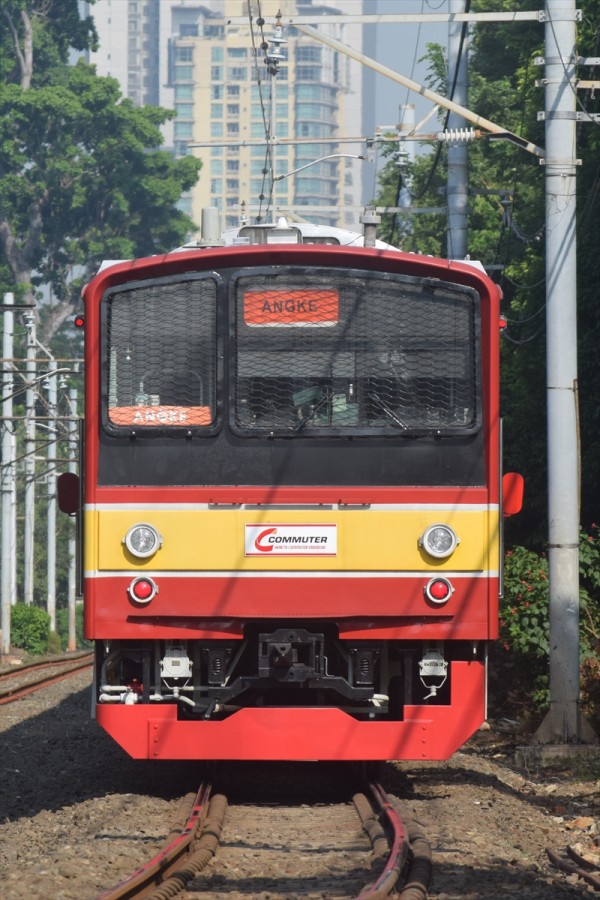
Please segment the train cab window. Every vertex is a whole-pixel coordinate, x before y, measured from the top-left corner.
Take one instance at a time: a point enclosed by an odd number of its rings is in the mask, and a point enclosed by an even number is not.
[[[447,435],[471,433],[480,426],[479,353],[479,297],[474,290],[433,280],[425,284],[404,276],[368,272],[316,269],[292,272],[262,271],[238,276],[234,287],[236,312],[234,358],[232,428],[240,434],[294,435],[361,434]]]
[[[104,424],[109,431],[141,429],[143,433],[162,433],[166,430],[206,429],[214,424],[216,415],[216,365],[217,355],[216,307],[217,283],[214,277],[192,278],[122,285],[107,292],[103,300],[107,340],[103,355]]]

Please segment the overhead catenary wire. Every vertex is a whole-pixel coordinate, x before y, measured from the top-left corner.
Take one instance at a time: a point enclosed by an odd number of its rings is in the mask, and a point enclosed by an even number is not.
[[[412,197],[409,186],[406,182],[401,166],[399,166],[395,198],[396,205],[400,206],[400,197],[403,185],[409,196]],[[421,23],[419,22],[417,31],[417,35],[414,46],[414,51],[410,74],[411,81],[414,77],[421,34]],[[397,229],[399,233],[399,219],[397,213],[393,219],[392,229],[390,235],[390,243],[395,244]],[[404,118],[410,95],[410,91],[407,87],[405,100],[400,121],[400,126],[404,125]],[[425,0],[421,1],[421,12],[422,14],[425,6]],[[376,177],[376,167],[373,175]]]
[[[443,144],[442,142],[438,142],[433,162],[423,187],[417,192],[408,191],[412,200],[420,200],[428,190],[435,175],[440,160]],[[462,26],[457,60],[455,64],[453,81],[449,95],[449,99],[453,100],[456,88],[464,46],[468,26],[466,22],[463,22]],[[446,110],[444,120],[443,131],[447,130],[450,113],[450,110]],[[467,0],[465,8],[467,14],[470,10],[471,0]]]
[[[533,236],[527,236],[519,229],[514,220],[515,199],[519,196],[519,183],[521,179],[522,164],[523,160],[519,153],[516,158],[512,190],[509,192],[512,199],[510,209],[505,209],[495,253],[493,259],[496,264],[502,255],[502,274],[500,282],[502,284],[507,266],[510,264],[510,236],[512,232],[522,241],[531,242],[542,236],[545,229],[545,223],[537,229]],[[522,85],[521,99],[519,105],[520,115],[520,128],[522,133],[524,128],[525,116],[527,104],[527,94],[530,84],[529,75],[531,60],[531,33],[527,49],[525,72]],[[545,282],[544,278],[541,283]]]
[[[269,102],[269,113],[267,114],[262,88],[263,82],[260,72],[259,59],[254,27],[254,21],[251,10],[251,0],[247,0],[250,32],[254,57],[258,91],[266,142],[264,162],[262,172],[262,184],[259,199],[259,210],[255,220],[259,223],[263,220],[263,203],[265,199],[265,185],[269,174],[270,179],[265,217],[268,217],[273,200],[274,183],[273,136],[274,122],[272,117],[273,103]],[[260,29],[260,49],[266,52],[268,45],[263,31],[264,19],[261,14],[260,0],[257,0],[258,17],[256,23]],[[271,83],[270,92],[270,101],[273,97],[273,82],[275,75],[270,73]]]

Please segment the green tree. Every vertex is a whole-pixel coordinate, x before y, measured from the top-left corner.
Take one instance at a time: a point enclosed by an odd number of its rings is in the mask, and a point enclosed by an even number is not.
[[[155,107],[137,107],[122,97],[116,80],[96,76],[94,69],[81,61],[75,66],[66,65],[67,48],[89,45],[94,36],[92,24],[73,18],[74,0],[2,0],[2,12],[11,22],[13,64],[7,81],[0,85],[0,246],[5,266],[0,270],[1,290],[16,289],[22,301],[34,305],[38,286],[49,285],[55,302],[45,318],[43,339],[48,342],[79,302],[80,285],[95,272],[102,258],[128,258],[162,252],[182,243],[194,224],[176,205],[181,195],[195,184],[201,163],[190,156],[176,161],[169,153],[157,149],[161,143],[160,126],[174,113]],[[32,25],[19,31],[14,25],[19,10]],[[33,60],[31,75],[23,80],[23,63],[26,58]],[[5,52],[10,45],[5,36],[2,43]],[[61,28],[59,12],[66,14]],[[31,42],[32,51],[23,50]]]
[[[65,62],[70,48],[77,50],[96,49],[97,36],[92,18],[88,16],[84,20],[80,16],[78,0],[0,0],[0,13],[5,25],[0,32],[0,80],[19,84],[25,90],[33,84],[41,85],[45,81],[54,66]]]

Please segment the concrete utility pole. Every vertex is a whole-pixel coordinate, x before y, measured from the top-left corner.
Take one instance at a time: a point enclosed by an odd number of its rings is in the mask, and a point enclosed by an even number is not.
[[[463,142],[450,140],[447,159],[447,197],[448,215],[447,238],[447,255],[449,259],[464,259],[468,253],[468,146]],[[449,25],[448,56],[448,78],[449,90],[455,87],[450,98],[460,106],[467,107],[468,93],[468,26],[451,21]],[[465,118],[453,112],[449,112],[447,132],[460,132],[467,124]],[[449,11],[451,15],[465,13],[466,0],[449,0]]]
[[[24,567],[23,590],[25,604],[32,605],[34,597],[34,546],[35,524],[35,493],[36,489],[35,476],[36,427],[35,408],[37,394],[36,383],[36,328],[34,313],[25,313],[23,318],[25,323],[27,338],[25,446],[24,471],[25,476],[24,499]]]
[[[576,300],[576,11],[575,0],[545,0],[545,185],[546,207],[547,362],[548,497],[549,529],[548,533],[550,644],[550,711],[535,736],[541,743],[552,744],[576,743],[595,739],[592,730],[581,716],[579,705],[579,471]]]
[[[14,303],[14,295],[6,292],[4,299],[3,331],[2,402],[2,448],[0,485],[2,501],[1,570],[2,654],[9,654],[11,639],[11,607],[16,601],[16,470],[15,455],[16,443],[14,434],[13,407],[14,378],[13,373],[14,313],[11,308]]]
[[[52,356],[49,361],[49,375],[47,384],[48,398],[48,437],[47,460],[48,468],[47,483],[47,611],[50,617],[50,631],[56,631],[56,515],[57,507],[56,484],[56,464],[58,440],[57,401],[57,363]]]

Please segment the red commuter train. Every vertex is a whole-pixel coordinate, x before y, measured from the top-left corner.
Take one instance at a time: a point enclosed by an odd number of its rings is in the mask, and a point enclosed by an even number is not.
[[[363,236],[322,226],[280,224],[242,227],[213,244],[190,245],[172,253],[105,266],[85,289],[85,431],[81,492],[85,634],[95,644],[94,711],[99,724],[133,757],[158,759],[371,760],[448,758],[485,719],[487,646],[497,637],[502,507],[499,404],[499,289],[478,266],[400,252],[385,245],[363,246]]]

